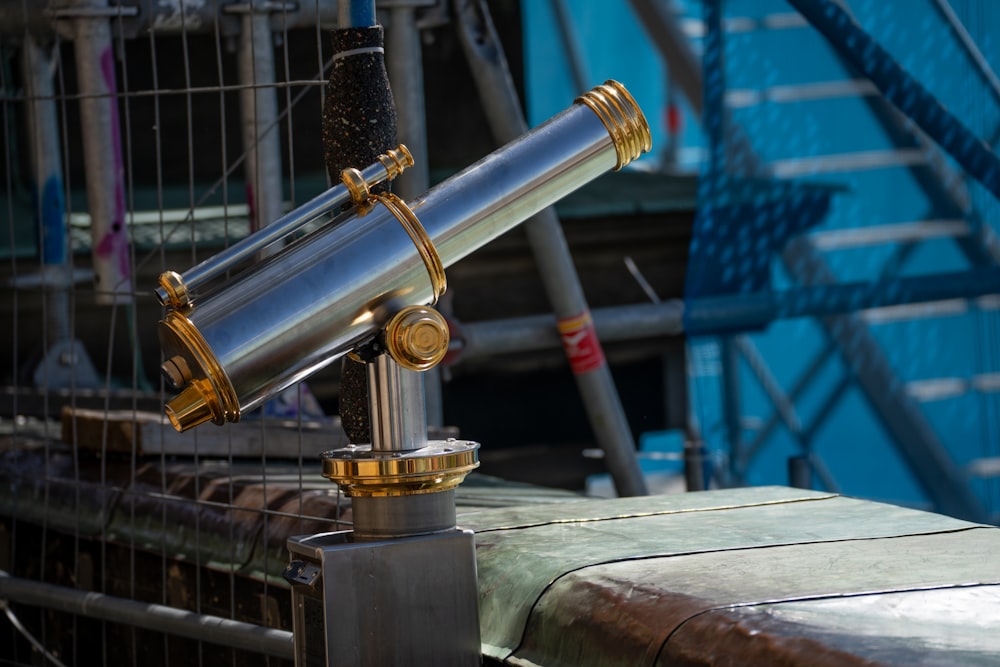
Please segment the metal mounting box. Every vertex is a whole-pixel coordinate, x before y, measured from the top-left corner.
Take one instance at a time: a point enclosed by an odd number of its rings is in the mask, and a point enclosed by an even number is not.
[[[370,665],[380,667],[420,665],[453,666],[481,665],[481,656],[474,532],[457,528],[446,532],[376,541],[355,541],[353,530],[289,538],[288,546],[292,559],[284,575],[292,587],[293,620],[296,666]]]

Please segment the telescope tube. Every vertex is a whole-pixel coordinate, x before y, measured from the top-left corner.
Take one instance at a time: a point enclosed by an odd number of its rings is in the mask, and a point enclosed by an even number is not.
[[[241,415],[375,336],[395,313],[406,306],[434,304],[446,289],[444,269],[605,172],[620,169],[652,148],[649,128],[640,108],[622,84],[609,80],[577,98],[573,106],[428,191],[408,204],[393,195],[377,195],[372,207],[315,232],[238,275],[189,309],[168,310],[159,327],[164,377],[181,393],[166,403],[166,415],[179,432],[209,421],[219,424],[238,421]]]

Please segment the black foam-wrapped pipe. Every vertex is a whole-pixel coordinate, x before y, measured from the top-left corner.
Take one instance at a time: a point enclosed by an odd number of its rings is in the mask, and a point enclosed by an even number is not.
[[[322,115],[322,127],[325,163],[331,182],[339,182],[342,169],[371,164],[383,153],[397,145],[396,131],[397,119],[385,65],[383,28],[379,25],[338,29],[332,32],[334,60],[327,86]],[[350,443],[365,443],[370,441],[366,370],[365,365],[345,356],[342,366],[339,399],[342,424]],[[371,189],[376,192],[389,190],[387,182]]]

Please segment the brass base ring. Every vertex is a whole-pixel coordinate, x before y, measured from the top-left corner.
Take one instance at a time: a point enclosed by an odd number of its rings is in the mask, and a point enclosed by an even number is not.
[[[471,441],[450,439],[442,441],[432,441],[420,449],[405,451],[372,451],[370,445],[351,446],[322,453],[322,475],[336,483],[350,496],[401,496],[440,492],[456,488],[471,471],[479,466],[478,454],[479,444]]]

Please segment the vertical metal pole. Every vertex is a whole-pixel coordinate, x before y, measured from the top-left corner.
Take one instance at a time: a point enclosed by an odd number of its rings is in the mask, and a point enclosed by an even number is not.
[[[64,193],[57,114],[52,79],[53,62],[46,50],[38,45],[34,37],[28,34],[24,41],[22,54],[23,74],[27,103],[28,140],[35,198],[43,281],[46,288],[46,347],[70,338],[70,313],[69,292],[72,282],[72,271],[66,225]]]
[[[380,154],[397,146],[397,113],[387,74],[384,52],[384,30],[376,22],[374,0],[342,0],[338,4],[338,26],[331,34],[333,45],[333,66],[326,88],[322,116],[322,135],[327,173],[332,182],[337,182],[343,169],[375,162]],[[345,357],[342,365],[339,398],[341,421],[351,443],[362,443],[370,441],[366,372],[364,365]],[[383,183],[372,189],[377,192],[389,190],[389,183]]]
[[[74,19],[74,49],[80,95],[80,111],[87,194],[91,223],[92,257],[95,272],[97,304],[123,304],[131,302],[131,274],[128,232],[125,219],[124,172],[117,103],[116,75],[110,21],[105,17],[81,16]],[[94,0],[74,0],[74,4],[82,9],[94,7]]]
[[[809,489],[813,489],[813,475],[809,455],[794,455],[788,458],[788,471],[789,485],[796,488]]]
[[[266,11],[254,8],[251,3],[242,18],[238,52],[239,80],[241,87],[240,105],[243,143],[245,154],[246,195],[250,213],[251,230],[256,230],[279,218],[283,212],[283,193],[281,177],[281,151],[278,124],[277,94],[273,86],[275,82],[274,55],[269,15]]]
[[[635,444],[609,369],[603,355],[567,243],[554,210],[550,207],[528,220],[524,226],[547,293],[557,319],[564,346],[597,441],[605,453],[605,459],[619,496],[646,495],[647,489],[638,461]],[[503,51],[485,3],[480,0],[455,0],[461,41],[472,70],[494,138],[500,143],[511,141],[528,130]]]
[[[53,62],[46,50],[37,43],[34,37],[27,35],[24,42],[22,63],[27,102],[28,140],[33,182],[35,192],[42,279],[44,291],[45,355],[32,374],[36,386],[48,389],[74,387],[100,387],[102,383],[82,343],[72,339],[71,292],[73,281],[73,269],[67,228],[59,133],[52,73]]]
[[[366,364],[368,381],[369,410],[371,425],[371,446],[373,451],[411,451],[427,445],[427,428],[423,401],[422,372],[404,369],[387,354],[380,354]]]
[[[737,348],[730,337],[723,337],[719,342],[720,348],[722,372],[723,416],[729,448],[729,474],[728,485],[741,485],[745,482],[741,463],[743,456],[743,446],[741,416],[741,401],[739,363],[739,356]]]
[[[708,458],[706,448],[701,440],[686,439],[683,451],[684,474],[687,491],[702,491],[708,488],[708,477],[706,473],[706,466]]]
[[[419,28],[416,21],[415,8],[399,4],[388,9],[388,21],[385,28],[386,42],[386,65],[393,97],[396,102],[397,134],[400,142],[406,145],[413,157],[414,165],[392,182],[392,190],[402,198],[408,201],[424,193],[429,187],[428,146],[427,142],[422,53]]]
[[[407,146],[414,160],[414,165],[392,182],[392,190],[407,202],[428,190],[430,185],[426,128],[425,102],[420,29],[417,23],[415,9],[411,6],[399,5],[387,10],[389,18],[386,27],[386,66],[397,114],[397,134],[399,141]],[[423,374],[427,423],[436,426],[443,425],[443,408],[440,371],[436,366]]]

